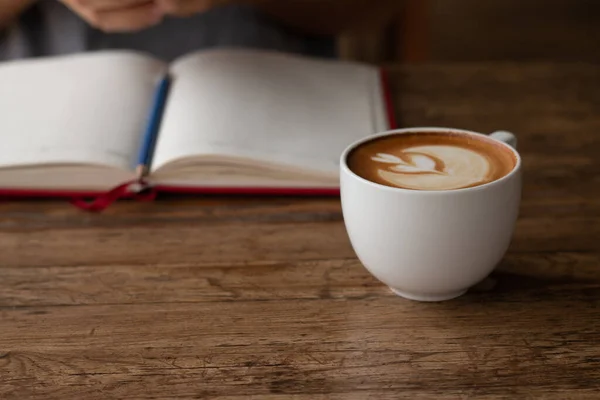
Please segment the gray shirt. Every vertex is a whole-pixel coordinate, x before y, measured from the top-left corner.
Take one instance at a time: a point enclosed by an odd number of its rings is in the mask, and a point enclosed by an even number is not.
[[[135,33],[105,33],[90,27],[75,14],[56,0],[41,0],[34,7],[24,14],[16,24],[0,34],[0,61],[23,58],[66,54],[78,52],[108,49],[127,49],[147,52],[166,61],[170,61],[191,51],[216,47],[248,47],[284,51],[316,56],[334,57],[334,47],[332,37],[312,37],[294,32],[268,18],[250,6],[232,5],[217,8],[205,13],[186,18],[172,18],[164,20],[160,25]]]

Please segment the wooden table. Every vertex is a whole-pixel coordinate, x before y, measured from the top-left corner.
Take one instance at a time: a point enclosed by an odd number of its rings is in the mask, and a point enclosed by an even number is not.
[[[521,213],[512,246],[489,284],[451,302],[427,304],[397,298],[363,269],[348,243],[338,199],[246,198],[164,199],[151,204],[121,202],[100,215],[83,213],[61,202],[14,202],[0,205],[0,399],[148,399],[153,398],[202,399],[424,399],[499,398],[598,399],[600,395],[600,67],[592,65],[467,65],[390,67],[398,118],[404,126],[427,125],[455,126],[487,132],[504,128],[519,133],[525,181]]]

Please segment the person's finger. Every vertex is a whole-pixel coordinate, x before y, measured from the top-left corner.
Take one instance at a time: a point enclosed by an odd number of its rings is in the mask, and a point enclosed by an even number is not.
[[[146,1],[145,3],[128,8],[109,11],[98,11],[87,8],[74,8],[75,11],[91,25],[96,28],[108,32],[126,32],[137,31],[154,25],[160,22],[163,17],[162,11],[157,7],[153,1]]]

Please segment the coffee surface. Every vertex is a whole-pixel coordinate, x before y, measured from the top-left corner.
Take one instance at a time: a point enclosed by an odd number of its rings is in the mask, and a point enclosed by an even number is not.
[[[356,174],[367,180],[387,186],[418,190],[451,190],[479,186],[499,179],[513,170],[516,164],[516,158],[512,151],[494,140],[484,137],[479,138],[472,135],[452,132],[421,132],[386,136],[363,143],[349,153],[347,160],[348,166]]]

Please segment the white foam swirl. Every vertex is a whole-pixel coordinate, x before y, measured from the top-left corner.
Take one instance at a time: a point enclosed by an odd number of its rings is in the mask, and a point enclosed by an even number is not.
[[[475,151],[460,147],[439,145],[430,145],[426,146],[417,146],[404,149],[400,156],[384,153],[379,153],[371,159],[383,165],[378,171],[378,175],[385,181],[393,185],[410,189],[433,190],[449,190],[472,186],[486,181],[490,172],[490,165],[488,160],[482,155]]]

